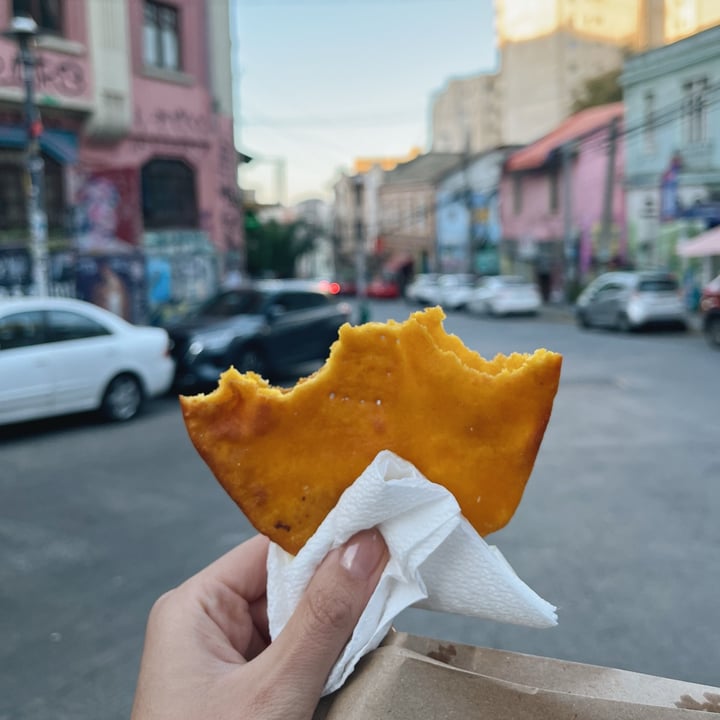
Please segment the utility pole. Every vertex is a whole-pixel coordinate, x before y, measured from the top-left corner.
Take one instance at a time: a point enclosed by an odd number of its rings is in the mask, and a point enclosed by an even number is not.
[[[12,19],[11,28],[3,34],[14,39],[18,44],[21,75],[25,93],[24,102],[24,118],[27,135],[26,160],[26,207],[33,264],[33,276],[34,292],[40,296],[48,296],[48,251],[47,218],[44,206],[44,164],[40,150],[40,138],[43,129],[40,114],[35,102],[34,87],[36,59],[30,47],[31,40],[37,35],[37,25],[31,17],[17,16]]]
[[[464,150],[463,161],[464,199],[468,217],[467,240],[466,265],[466,272],[473,275],[474,269],[474,238],[473,195],[469,172],[471,148],[471,137],[469,128],[466,133],[465,148]]]
[[[598,253],[602,269],[606,270],[609,259],[612,235],[613,206],[615,177],[615,165],[617,148],[618,118],[616,117],[611,120],[608,131],[608,145],[607,162],[603,200],[603,205]]]
[[[572,188],[572,159],[574,148],[572,141],[568,141],[561,147],[562,171],[563,238],[565,265],[565,277],[564,288],[566,301],[573,302],[572,294],[576,279],[576,270],[577,266],[575,242],[573,227]]]
[[[362,212],[364,196],[363,176],[358,175],[353,178],[354,202],[354,223],[356,250],[356,290],[358,301],[358,320],[360,324],[370,321],[370,313],[367,296],[367,267],[363,216]]]

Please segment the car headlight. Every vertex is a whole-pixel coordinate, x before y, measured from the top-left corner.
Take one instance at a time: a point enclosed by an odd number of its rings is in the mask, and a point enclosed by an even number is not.
[[[195,336],[188,348],[187,352],[189,356],[194,357],[199,356],[203,351],[213,352],[225,349],[231,343],[234,338],[233,333],[224,329],[223,331],[210,332]]]

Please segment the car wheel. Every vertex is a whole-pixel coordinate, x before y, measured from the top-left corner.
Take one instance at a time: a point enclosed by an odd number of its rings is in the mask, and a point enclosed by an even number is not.
[[[708,318],[705,325],[705,336],[710,346],[720,350],[720,315],[715,315]]]
[[[131,374],[123,374],[115,377],[108,386],[104,394],[101,406],[101,412],[106,419],[113,421],[128,421],[137,415],[142,407],[143,399],[143,392],[139,380]]]
[[[582,311],[578,311],[576,314],[576,319],[578,326],[584,329],[589,329],[591,326],[586,314]]]
[[[616,320],[615,326],[618,331],[625,333],[631,332],[633,328],[630,322],[629,318],[626,313],[620,313]]]
[[[240,351],[234,364],[237,370],[242,373],[251,371],[267,379],[268,369],[268,365],[266,360],[261,351],[257,348],[251,346],[245,348]]]

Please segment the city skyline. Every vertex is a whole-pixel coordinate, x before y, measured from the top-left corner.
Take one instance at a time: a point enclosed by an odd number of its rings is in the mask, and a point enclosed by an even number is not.
[[[414,147],[429,148],[429,121],[431,97],[449,78],[493,70],[496,63],[493,0],[358,0],[354,2],[319,0],[234,0],[236,140],[240,150],[254,158],[241,172],[241,186],[254,191],[261,202],[274,202],[279,198],[291,204],[309,197],[329,197],[333,181],[341,169],[350,170],[357,156],[404,156]],[[287,188],[278,187],[278,162],[285,162]]]
[[[258,201],[291,204],[312,197],[331,198],[333,184],[342,171],[351,173],[356,157],[403,157],[416,147],[427,153],[433,144],[433,100],[458,79],[476,79],[498,73],[502,48],[517,47],[534,38],[550,37],[561,30],[578,32],[588,40],[588,62],[602,72],[611,60],[608,48],[602,58],[593,47],[614,42],[637,51],[674,41],[720,21],[720,7],[705,0],[605,0],[600,14],[594,0],[333,0],[234,0],[232,30],[234,35],[235,129],[237,146],[254,160],[241,169],[241,187],[255,191]],[[516,97],[508,86],[510,104],[533,94],[532,72],[525,78],[510,70]],[[496,102],[487,98],[482,100],[493,113]],[[528,119],[514,114],[509,116],[522,124]]]

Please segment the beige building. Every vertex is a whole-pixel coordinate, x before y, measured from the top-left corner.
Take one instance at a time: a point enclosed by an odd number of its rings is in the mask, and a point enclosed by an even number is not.
[[[664,39],[666,44],[673,42],[720,23],[720,2],[716,0],[665,0],[664,13]]]
[[[531,39],[504,44],[501,51],[502,63],[501,79],[502,95],[502,139],[504,144],[522,144],[531,142],[550,131],[571,114],[574,102],[581,95],[585,81],[622,66],[623,48],[606,40],[589,40],[572,31],[563,29]]]
[[[385,174],[383,183],[379,189],[380,233],[383,253],[391,257],[407,258],[417,273],[437,268],[436,196],[438,183],[446,174],[462,165],[465,156],[458,153],[439,153],[431,152],[399,166],[394,170]]]
[[[451,80],[432,100],[432,148],[436,151],[460,151],[469,139],[471,152],[481,152],[497,146],[531,142],[549,131],[569,115],[587,80],[620,67],[626,51],[641,51],[674,41],[720,22],[720,0],[495,0],[496,27],[500,66],[499,73],[488,73]]]
[[[379,191],[386,173],[399,165],[408,163],[420,155],[420,149],[413,146],[406,156],[390,157],[358,157],[353,161],[353,174],[342,173],[334,185],[334,196],[332,226],[335,240],[335,260],[338,270],[343,274],[353,271],[360,247],[367,256],[375,254],[380,248],[380,224]]]
[[[501,145],[502,123],[500,77],[494,74],[482,74],[467,77],[450,79],[447,85],[436,97],[432,105],[432,151],[437,152],[464,152],[468,146],[473,152]]]

